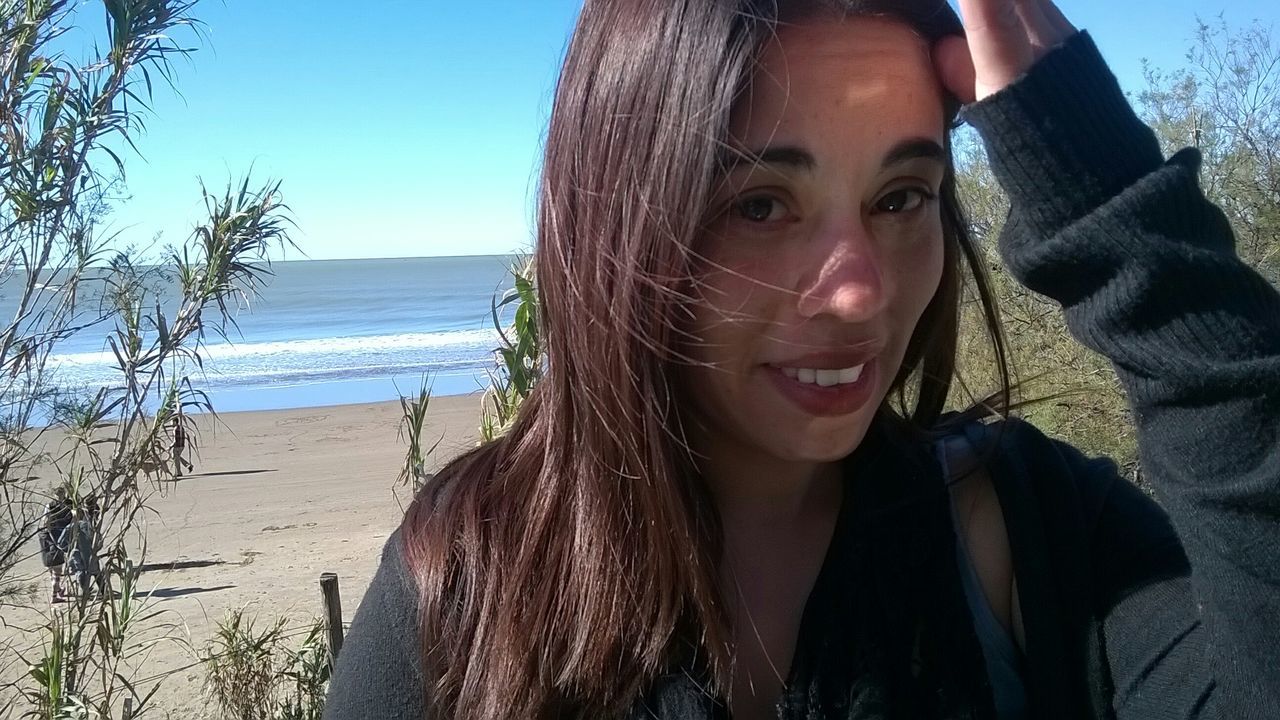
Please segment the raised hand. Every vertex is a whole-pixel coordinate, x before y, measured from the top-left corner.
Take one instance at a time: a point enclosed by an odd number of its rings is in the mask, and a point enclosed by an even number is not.
[[[999,91],[1027,72],[1036,61],[1076,33],[1075,29],[1051,0],[958,0],[967,37],[949,37],[938,42],[934,49],[934,62],[944,86],[964,103],[971,103],[985,98]]]

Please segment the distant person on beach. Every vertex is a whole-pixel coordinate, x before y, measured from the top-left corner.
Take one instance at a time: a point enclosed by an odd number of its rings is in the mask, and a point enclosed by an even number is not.
[[[944,0],[586,0],[564,60],[545,137],[535,257],[546,371],[506,435],[452,460],[421,490],[387,545],[338,659],[324,715],[331,720],[612,718],[833,720],[1277,718],[1280,698],[1280,293],[1236,256],[1230,224],[1200,190],[1196,149],[1165,157],[1153,132],[1138,119],[1087,32],[1078,32],[1050,0],[959,0],[963,23]],[[1061,306],[1073,337],[1111,360],[1127,393],[1152,500],[1106,459],[1093,458],[1010,415],[1012,389],[983,251],[969,235],[957,192],[950,132],[961,120],[977,128],[1012,205],[999,247],[1013,277]],[[991,335],[998,392],[963,412],[946,412],[957,373],[960,311],[974,297]]]
[[[101,547],[101,512],[96,496],[88,495],[75,513],[75,519],[62,530],[59,543],[66,553],[66,575],[70,582],[70,588],[79,599],[88,599],[93,592],[103,593],[104,584],[98,552]]]
[[[49,569],[51,585],[51,599],[53,603],[62,602],[65,598],[64,578],[66,561],[66,548],[62,544],[63,533],[73,520],[73,512],[66,487],[60,485],[54,491],[54,495],[46,507],[43,525],[38,534],[42,563]]]
[[[187,445],[187,433],[183,416],[181,411],[173,416],[171,423],[172,444],[171,449],[173,457],[175,479],[183,476],[183,466],[189,472],[194,469],[193,464],[184,458]]]

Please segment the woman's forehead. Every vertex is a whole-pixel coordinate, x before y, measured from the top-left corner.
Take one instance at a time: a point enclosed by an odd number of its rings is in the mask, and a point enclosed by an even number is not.
[[[940,135],[944,126],[942,91],[934,70],[928,43],[905,24],[887,19],[859,17],[841,20],[813,20],[783,27],[763,50],[749,88],[733,111],[733,135],[748,144],[758,144],[764,135],[843,123],[873,127],[891,124],[912,135]]]

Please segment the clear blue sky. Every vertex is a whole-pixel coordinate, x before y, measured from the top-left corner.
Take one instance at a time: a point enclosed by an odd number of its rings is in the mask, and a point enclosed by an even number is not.
[[[507,253],[529,248],[537,161],[558,63],[581,0],[491,0],[487,2],[395,0],[355,3],[326,0],[202,0],[196,11],[208,27],[199,51],[176,67],[179,96],[157,87],[155,114],[138,146],[144,157],[126,156],[129,197],[110,220],[124,241],[145,242],[161,231],[166,242],[184,239],[199,214],[198,175],[215,189],[252,166],[258,178],[277,177],[299,227],[295,237],[302,251],[314,259]],[[1169,69],[1181,65],[1198,15],[1208,20],[1221,12],[1236,27],[1256,18],[1272,25],[1280,38],[1280,3],[1266,0],[1058,0],[1071,20],[1092,32],[1127,91],[1140,89],[1142,58]]]

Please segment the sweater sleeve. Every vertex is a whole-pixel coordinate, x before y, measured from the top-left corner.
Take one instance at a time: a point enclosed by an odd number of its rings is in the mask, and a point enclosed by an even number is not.
[[[1206,199],[1198,184],[1199,153],[1191,148],[1165,162],[1153,133],[1136,117],[1088,35],[1082,32],[1049,54],[1019,82],[966,111],[966,117],[983,135],[995,173],[1010,196],[1012,209],[999,245],[1007,266],[1024,285],[1061,303],[1072,335],[1112,361],[1134,411],[1141,460],[1189,560],[1189,575],[1153,581],[1120,600],[1105,624],[1118,694],[1150,697],[1193,677],[1204,680],[1203,692],[1188,706],[1119,713],[1122,718],[1177,717],[1253,717],[1264,708],[1280,707],[1280,667],[1274,646],[1280,639],[1280,336],[1280,293],[1236,257],[1233,233],[1223,213]],[[1164,643],[1164,652],[1127,655],[1124,641],[1145,638],[1150,649]]]
[[[422,720],[425,716],[425,695],[419,654],[417,604],[414,582],[405,563],[399,531],[391,536],[383,550],[380,566],[361,603],[343,645],[330,685],[323,716],[324,720]]]

